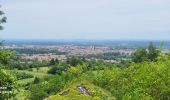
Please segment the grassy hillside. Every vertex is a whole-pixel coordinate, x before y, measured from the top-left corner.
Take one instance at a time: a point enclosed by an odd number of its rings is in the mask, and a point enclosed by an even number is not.
[[[7,71],[13,74],[17,74],[16,73],[18,74],[23,73],[34,76],[30,78],[21,79],[16,82],[19,84],[23,84],[21,85],[33,82],[34,78],[36,77],[41,78],[53,76],[53,75],[45,73],[45,71],[43,72],[32,71],[22,70],[9,70]],[[42,68],[42,70],[46,69],[46,67],[44,68]]]
[[[48,100],[71,100],[69,99],[76,100],[81,100],[79,99],[84,100],[113,100],[116,98],[112,97],[111,93],[97,86],[96,86],[93,84],[86,82],[80,82],[72,85],[71,85],[62,91],[58,93],[55,95],[49,97]]]

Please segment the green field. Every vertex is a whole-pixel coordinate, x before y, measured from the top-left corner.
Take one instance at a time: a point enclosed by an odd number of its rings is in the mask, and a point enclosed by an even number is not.
[[[47,73],[47,71],[51,68],[47,67],[39,67],[41,68],[36,69],[38,68],[32,68],[32,71],[35,72]]]
[[[34,68],[36,70],[31,71],[25,70],[16,70],[18,69],[12,70],[7,70],[8,72],[13,73],[17,72],[18,73],[23,73],[23,72],[27,74],[33,75],[35,77],[33,78],[29,78],[20,80],[17,81],[18,84],[23,84],[21,85],[33,82],[34,78],[37,77],[39,78],[43,78],[47,76],[47,77],[54,76],[50,74],[48,74],[46,73],[48,68],[49,67],[44,67],[40,68],[37,72],[36,69]]]
[[[51,75],[51,77],[54,75],[48,74],[46,73],[49,68],[47,67],[43,67],[38,70],[35,69],[37,68],[33,68],[33,71],[23,70],[16,70],[18,69],[12,70],[6,70],[12,74],[17,73],[15,72],[19,73],[23,73],[23,72],[27,74],[33,75],[33,78],[28,78],[19,80],[18,79],[16,83],[21,87],[18,88],[17,95],[13,98],[11,99],[14,100],[12,99],[16,100],[14,99],[19,100],[17,99],[22,100],[28,100],[25,98],[29,96],[28,95],[31,93],[27,90],[25,90],[25,85],[30,83],[34,83],[33,82],[36,76],[37,77],[43,79],[45,77],[50,77]]]

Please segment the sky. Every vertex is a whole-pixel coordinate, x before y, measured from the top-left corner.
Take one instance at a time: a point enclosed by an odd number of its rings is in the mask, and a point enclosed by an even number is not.
[[[2,5],[1,9],[5,12],[8,19],[6,24],[2,25],[6,28],[2,31],[0,31],[0,38],[21,39],[98,39],[121,40],[170,40],[170,0],[0,0],[0,5]]]

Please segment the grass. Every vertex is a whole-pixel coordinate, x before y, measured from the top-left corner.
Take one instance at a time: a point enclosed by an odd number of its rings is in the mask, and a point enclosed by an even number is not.
[[[21,85],[25,84],[30,83],[34,81],[34,78],[29,78],[25,79],[19,80],[16,82],[19,84],[23,84]]]
[[[22,70],[16,70],[18,69],[10,70],[6,70],[11,73],[11,74],[16,72],[19,73],[23,73],[23,72],[27,74],[33,75],[34,77],[33,78],[29,78],[20,80],[17,80],[16,83],[21,87],[18,88],[18,92],[16,96],[10,100],[19,100],[17,99],[22,100],[27,100],[27,95],[29,95],[29,91],[27,90],[25,90],[25,85],[29,83],[32,83],[33,82],[35,77],[42,78],[47,77],[45,76],[49,77],[54,75],[48,74],[46,73],[49,68],[47,67],[43,67],[41,68],[37,71],[35,67],[35,69],[32,70],[34,71]]]
[[[46,72],[39,72],[24,70],[19,70],[16,69],[12,70],[7,70],[7,71],[12,73],[15,72],[22,73],[23,72],[27,74],[33,75],[34,77],[43,78],[47,76],[50,76],[48,77],[52,76],[53,76],[53,75],[45,73]],[[26,79],[18,80],[17,83],[22,85],[33,82],[34,78],[28,78]],[[45,69],[44,67],[43,69]]]
[[[8,100],[30,100],[26,97],[31,93],[29,91],[24,89],[25,88],[19,88],[18,91],[19,92],[15,95],[16,96]]]
[[[51,68],[47,67],[39,67],[41,68],[36,69],[38,68],[32,68],[32,71],[35,72],[47,73],[47,71]]]
[[[13,72],[17,71],[18,73],[22,72],[20,73],[25,72],[27,74],[34,75],[32,76],[37,77],[41,78],[45,76],[49,76],[51,75],[43,72],[30,71],[26,70],[20,70],[14,69],[16,70],[7,70],[12,73]]]
[[[115,100],[115,99],[110,92],[92,84],[87,81],[81,81],[83,82],[78,82],[73,84],[66,88],[62,91],[61,92],[56,94],[57,95],[53,95],[48,98],[48,100],[68,100],[72,99],[77,100],[83,99],[81,100],[104,100],[102,99],[109,100]],[[92,94],[90,95],[85,94],[81,93],[77,90],[77,86],[82,86],[88,90],[91,91]],[[65,93],[68,95],[65,96],[60,94]]]

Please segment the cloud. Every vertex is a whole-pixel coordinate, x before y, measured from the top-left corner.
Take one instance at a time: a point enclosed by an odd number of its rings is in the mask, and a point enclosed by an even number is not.
[[[8,22],[6,25],[6,29],[2,32],[5,33],[2,37],[6,37],[35,38],[74,38],[72,37],[81,38],[85,37],[88,38],[109,38],[113,37],[114,39],[119,38],[129,38],[143,39],[147,37],[151,39],[154,38],[159,39],[161,34],[164,33],[170,37],[168,33],[170,30],[169,25],[170,27],[170,11],[169,0],[19,0],[11,1],[5,0],[1,2],[8,18]],[[156,34],[154,36],[149,34]]]

